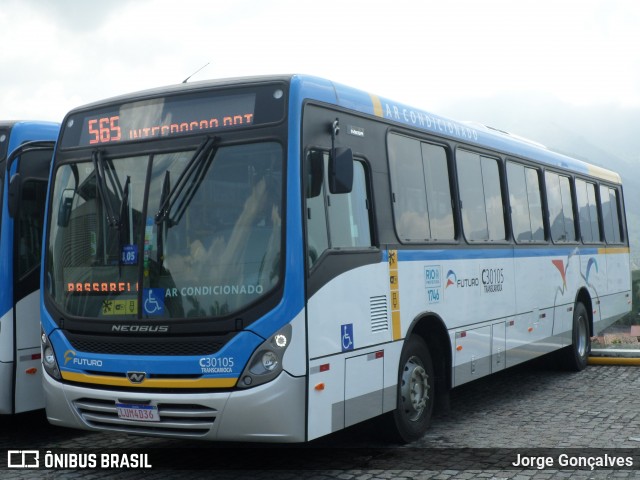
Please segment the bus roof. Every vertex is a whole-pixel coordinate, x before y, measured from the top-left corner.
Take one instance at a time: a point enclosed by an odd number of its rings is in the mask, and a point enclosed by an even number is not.
[[[0,128],[26,127],[36,127],[55,128],[59,128],[59,124],[55,122],[46,121],[28,120],[0,120]]]
[[[22,144],[28,141],[35,140],[56,140],[61,126],[57,123],[46,121],[34,121],[13,120],[9,121],[0,121],[0,129],[8,131],[8,142],[0,147],[0,158],[4,158],[4,155],[9,153]],[[6,139],[1,141],[4,143]]]
[[[500,130],[476,123],[456,121],[430,113],[424,110],[406,105],[343,85],[312,77],[296,76],[304,86],[302,89],[309,98],[315,93],[326,101],[348,108],[451,139],[498,151],[512,156],[544,163],[549,166],[570,170],[611,182],[621,184],[621,178],[618,173],[550,150],[540,143]]]
[[[308,99],[324,102],[360,112],[429,133],[496,151],[524,159],[540,162],[552,167],[570,170],[611,182],[621,184],[621,178],[618,173],[550,150],[541,144],[507,132],[476,123],[458,121],[439,116],[422,109],[410,106],[322,78],[306,75],[290,74],[231,78],[199,81],[156,88],[110,98],[74,109],[67,116],[79,111],[101,107],[114,103],[121,103],[138,99],[151,98],[163,95],[195,92],[215,87],[257,84],[279,81],[290,83],[292,97],[301,102]]]

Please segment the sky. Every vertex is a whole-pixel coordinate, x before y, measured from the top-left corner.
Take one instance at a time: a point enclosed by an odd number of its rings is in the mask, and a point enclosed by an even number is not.
[[[317,1],[289,0],[3,0],[0,9],[0,120],[33,119],[60,121],[71,108],[112,96],[177,83],[194,73],[190,81],[278,73],[304,73],[320,76],[435,113],[446,104],[501,94],[548,95],[574,106],[640,107],[640,2],[629,0],[328,0]]]

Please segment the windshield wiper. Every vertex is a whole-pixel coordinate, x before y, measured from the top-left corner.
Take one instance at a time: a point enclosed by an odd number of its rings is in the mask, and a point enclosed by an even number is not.
[[[128,213],[131,177],[127,176],[124,187],[121,201],[119,217],[118,220],[120,228],[127,226],[125,221],[125,217],[128,221],[132,221]]]
[[[173,189],[169,189],[169,176],[167,171],[163,185],[161,203],[158,211],[155,216],[155,223],[160,224],[166,221],[169,228],[178,224],[199,188],[216,154],[217,148],[215,148],[217,141],[217,137],[209,137],[198,147],[180,175]],[[173,217],[170,215],[175,206],[175,213]]]
[[[110,193],[106,186],[106,178],[108,178],[111,187],[121,202],[125,201],[125,194],[117,177],[113,171],[113,167],[105,170],[105,160],[100,150],[93,151],[92,158],[96,179],[96,185],[106,211],[107,222],[110,228],[121,229],[121,216],[116,213]],[[129,179],[127,179],[127,198],[128,196],[128,187]],[[121,203],[121,210],[123,208]]]
[[[160,225],[157,232],[157,256],[158,260],[162,265],[164,257],[164,245],[165,225]],[[170,171],[166,170],[164,178],[161,193],[160,202],[162,206],[170,194]]]

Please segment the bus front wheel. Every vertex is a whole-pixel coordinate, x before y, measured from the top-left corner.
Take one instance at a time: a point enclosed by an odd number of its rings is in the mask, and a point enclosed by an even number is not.
[[[435,394],[434,388],[435,382],[434,369],[428,347],[422,338],[414,335],[406,340],[401,356],[399,367],[397,395],[397,405],[395,410],[389,413],[389,419],[392,427],[394,439],[404,443],[414,441],[422,437],[429,427],[434,406]]]

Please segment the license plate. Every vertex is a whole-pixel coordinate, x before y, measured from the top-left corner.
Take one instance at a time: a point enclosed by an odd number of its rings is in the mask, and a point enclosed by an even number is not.
[[[160,417],[156,406],[147,405],[125,404],[117,403],[116,406],[119,419],[122,419],[134,421],[153,422],[160,422]]]

